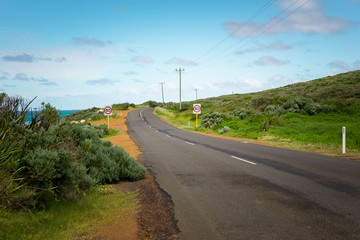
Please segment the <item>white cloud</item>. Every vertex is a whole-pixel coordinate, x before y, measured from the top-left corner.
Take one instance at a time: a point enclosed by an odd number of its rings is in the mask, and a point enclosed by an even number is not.
[[[253,63],[257,64],[255,65],[264,66],[277,66],[284,65],[288,62],[281,60],[277,59],[271,56],[265,56],[261,57]]]
[[[166,63],[167,64],[179,65],[184,66],[194,66],[198,65],[198,64],[192,61],[186,60],[181,58],[177,58],[175,57],[173,58],[168,60]]]
[[[148,56],[139,56],[129,59],[133,62],[148,63],[152,63],[154,62],[152,58]]]
[[[129,75],[127,76],[136,75],[139,73],[132,71],[126,71],[128,72],[123,72],[124,75]]]
[[[273,50],[280,51],[292,49],[292,47],[282,42],[274,42],[273,44],[267,45],[259,43],[256,44],[256,47],[247,49],[242,51],[238,51],[234,53],[238,55],[243,55],[243,54],[256,52],[269,51]]]
[[[147,85],[147,89],[154,93],[159,93],[161,88],[160,84],[157,84],[154,83]]]
[[[359,70],[360,68],[360,59],[359,61],[355,61],[353,64],[354,68],[354,70]]]
[[[29,79],[25,73],[19,73],[15,75],[14,80],[28,81]]]
[[[10,62],[24,62],[29,63],[34,62],[34,57],[31,55],[27,54],[23,54],[21,55],[14,55],[16,56],[7,55],[2,57],[2,60]]]
[[[111,45],[112,43],[112,42],[108,40],[109,41],[104,41],[93,38],[89,38],[85,37],[86,38],[73,37],[72,40],[74,44],[82,46],[85,45],[100,47],[105,47],[107,45]]]
[[[349,70],[349,65],[346,63],[342,61],[337,61],[339,60],[335,61],[334,61],[327,64],[327,66],[333,70],[334,71],[345,71]]]
[[[240,78],[239,76],[238,81],[241,85],[241,88],[244,89],[253,90],[257,90],[263,87],[263,83],[260,81],[256,79],[247,78],[241,77]]]
[[[87,80],[86,83],[88,85],[111,85],[115,83],[116,81],[111,80],[106,78],[100,78],[102,79],[91,80]]]
[[[118,90],[126,95],[132,94],[133,95],[140,95],[140,93],[137,89],[133,88],[128,88],[120,87],[122,88],[118,88],[120,89]]]
[[[268,48],[268,49],[273,50],[280,50],[278,51],[284,50],[288,50],[293,48],[289,45],[282,43],[284,42],[277,41],[279,42],[275,42],[269,45]]]
[[[256,79],[248,78],[240,76],[234,81],[226,81],[214,80],[208,83],[208,87],[212,90],[214,90],[218,92],[218,94],[222,94],[236,92],[242,92],[257,91],[261,89],[264,86],[262,82]]]
[[[242,37],[250,35],[251,36],[260,34],[265,35],[272,35],[280,33],[293,31],[296,32],[300,32],[304,34],[327,34],[329,35],[338,33],[343,31],[352,25],[353,23],[343,17],[329,16],[320,11],[322,7],[318,0],[309,1],[305,0],[300,1],[296,0],[287,0],[280,3],[280,7],[286,10],[284,16],[275,16],[269,19],[267,23],[228,22],[225,22],[223,25],[233,37]],[[296,8],[300,7],[300,9]]]

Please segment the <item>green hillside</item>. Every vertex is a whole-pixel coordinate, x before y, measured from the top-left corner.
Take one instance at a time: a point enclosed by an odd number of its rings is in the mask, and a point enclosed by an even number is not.
[[[195,129],[195,117],[192,111],[192,105],[195,101],[182,103],[182,109],[180,113],[178,103],[166,103],[164,108],[157,107],[156,111],[159,116],[182,128],[187,129],[189,120],[191,125],[190,130],[215,133],[228,136],[253,139],[270,142],[276,145],[294,146],[297,150],[305,148],[312,151],[323,150],[339,153],[341,148],[341,135],[343,126],[347,126],[347,150],[353,152],[360,152],[360,70],[359,70],[299,83],[255,93],[226,95],[218,97],[197,100],[196,103],[202,104],[201,125]]]

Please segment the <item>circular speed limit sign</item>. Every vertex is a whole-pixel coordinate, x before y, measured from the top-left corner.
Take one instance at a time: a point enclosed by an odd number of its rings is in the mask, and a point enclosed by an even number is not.
[[[196,114],[201,114],[201,104],[193,104],[193,113]]]
[[[112,107],[110,106],[106,106],[104,109],[104,114],[105,116],[109,116],[112,115]]]

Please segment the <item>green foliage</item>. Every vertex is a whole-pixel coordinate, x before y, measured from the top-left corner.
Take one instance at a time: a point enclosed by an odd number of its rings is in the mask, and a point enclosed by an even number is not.
[[[52,124],[58,123],[60,119],[60,115],[59,110],[58,110],[49,103],[45,104],[43,101],[41,104],[42,105],[41,108],[40,116],[39,116],[41,124],[42,127],[47,128]]]
[[[77,121],[86,120],[90,118],[92,119],[97,116],[104,116],[102,109],[93,107],[95,108],[91,108],[79,111],[65,117],[66,120],[73,121]]]
[[[218,129],[228,126],[232,131],[221,133],[230,136],[249,138],[269,137],[282,138],[292,141],[315,143],[337,146],[342,145],[339,136],[342,126],[348,126],[351,133],[347,135],[348,146],[354,151],[360,151],[360,135],[358,123],[360,108],[360,70],[359,70],[299,83],[255,93],[226,95],[182,103],[192,106],[195,102],[202,104],[201,127],[195,130],[205,132],[212,131],[218,135]],[[168,112],[164,114],[171,123],[181,127],[189,121],[193,121],[191,108],[179,113],[179,103],[166,103],[165,107]],[[208,117],[215,113],[223,114],[217,121],[215,117]],[[326,127],[328,125],[328,132]]]
[[[208,113],[203,116],[201,120],[201,126],[204,126],[206,128],[213,128],[217,126],[223,122],[224,118],[224,114],[222,114],[218,112],[214,112],[212,113]]]
[[[8,208],[13,207],[21,207],[23,202],[28,202],[28,200],[33,194],[32,190],[24,189],[23,178],[18,175],[22,168],[18,167],[19,159],[17,156],[21,150],[19,142],[22,138],[18,134],[18,132],[26,127],[24,124],[28,105],[21,97],[9,97],[4,93],[0,95],[0,207]]]
[[[270,105],[266,107],[264,111],[267,115],[271,115],[280,116],[285,114],[286,112],[286,111],[283,107],[276,105]]]
[[[24,240],[65,239],[90,239],[95,237],[91,234],[83,236],[85,232],[91,232],[94,228],[94,224],[111,222],[117,219],[125,219],[129,213],[133,211],[139,207],[138,201],[136,201],[137,192],[131,192],[123,193],[117,191],[110,186],[97,186],[95,190],[89,192],[76,202],[70,201],[49,201],[46,205],[46,209],[34,209],[31,211],[7,211],[0,208],[0,239],[12,240],[16,240],[20,239]]]
[[[154,108],[161,105],[161,104],[155,101],[150,101],[152,100],[145,102],[142,104],[145,105],[149,106],[149,108]]]
[[[115,183],[122,179],[127,180],[137,180],[145,176],[147,170],[121,148],[112,146],[110,142],[102,140],[99,138],[109,133],[106,125],[94,126],[87,124],[72,124],[68,121],[59,121],[57,110],[49,104],[42,104],[43,108],[40,114],[40,120],[33,120],[33,124],[25,125],[24,120],[28,105],[20,98],[12,98],[1,95],[0,111],[0,207],[7,208],[29,208],[43,205],[49,200],[65,198],[71,200],[78,199],[93,186],[99,183]]]
[[[34,189],[35,193],[34,198],[38,204],[53,199],[59,198],[76,199],[80,197],[83,192],[89,190],[91,186],[100,183],[115,183],[122,179],[131,180],[137,180],[145,176],[146,169],[130,156],[121,148],[117,147],[113,147],[111,143],[100,139],[105,133],[105,127],[101,126],[93,126],[85,124],[72,124],[66,121],[55,125],[51,125],[48,130],[42,129],[38,131],[28,130],[24,132],[23,149],[24,153],[21,159],[21,175],[26,181],[26,187]]]
[[[231,129],[227,126],[223,126],[225,127],[223,128],[218,131],[220,133],[218,134],[223,134],[223,133],[231,131],[229,130]]]
[[[283,125],[283,121],[282,118],[276,115],[266,115],[262,120],[260,123],[260,130],[263,131],[268,131],[271,126],[279,126]]]
[[[112,106],[113,110],[127,110],[132,106],[134,106],[134,104],[131,104],[127,102],[123,103],[117,104],[113,104]]]
[[[267,97],[261,97],[263,96],[252,99],[252,105],[254,109],[258,110],[262,110],[267,106],[272,103],[271,98]]]
[[[242,119],[242,120],[245,119],[247,114],[241,109],[236,109],[234,110],[229,112],[229,115],[237,116],[238,117]]]

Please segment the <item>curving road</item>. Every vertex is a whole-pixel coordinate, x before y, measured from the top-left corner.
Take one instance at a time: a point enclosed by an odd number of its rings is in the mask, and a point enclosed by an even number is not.
[[[162,121],[152,114],[152,109],[140,109],[129,112],[127,122],[131,136],[144,154],[145,162],[155,173],[160,187],[170,195],[175,205],[175,216],[181,231],[179,239],[331,239],[360,239],[360,162],[300,152],[205,136],[178,129]]]

